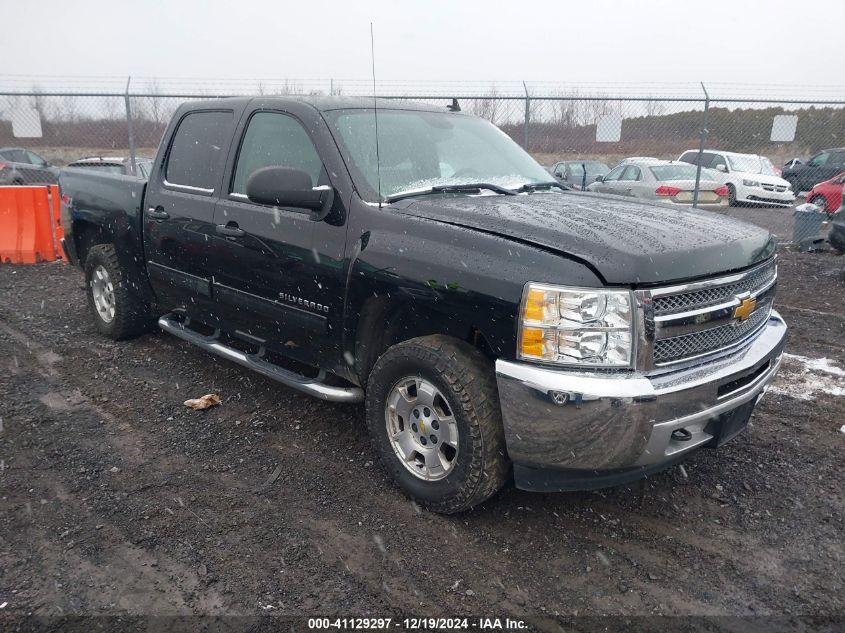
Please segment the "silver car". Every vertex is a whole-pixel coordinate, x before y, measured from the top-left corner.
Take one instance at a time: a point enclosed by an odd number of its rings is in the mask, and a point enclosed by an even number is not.
[[[693,204],[696,173],[696,166],[681,162],[652,159],[627,160],[612,170],[605,176],[598,178],[586,188],[590,191],[678,204]],[[729,193],[727,187],[716,180],[710,170],[702,169],[699,191],[699,204],[727,204]]]
[[[0,186],[11,185],[37,185],[57,183],[58,170],[42,157],[26,148],[12,147],[1,147],[0,152]]]

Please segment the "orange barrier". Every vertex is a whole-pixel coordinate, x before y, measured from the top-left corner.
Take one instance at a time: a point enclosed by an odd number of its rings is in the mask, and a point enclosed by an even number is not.
[[[60,248],[56,233],[56,227],[60,226],[58,186],[14,186],[0,188],[0,262],[9,263],[31,263],[55,261]]]
[[[64,261],[68,261],[61,246],[61,241],[64,237],[64,233],[61,215],[61,201],[60,199],[58,185],[49,185],[49,193],[51,209],[51,218],[53,229],[54,243],[56,258]]]

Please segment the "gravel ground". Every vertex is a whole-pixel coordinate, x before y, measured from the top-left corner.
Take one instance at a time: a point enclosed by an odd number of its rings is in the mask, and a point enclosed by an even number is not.
[[[316,401],[158,332],[122,344],[99,338],[86,311],[81,272],[59,263],[30,266],[0,266],[0,607],[6,615],[166,614],[485,615],[526,617],[533,628],[558,631],[555,618],[583,615],[842,616],[845,605],[843,465],[845,399],[827,391],[845,393],[845,379],[825,364],[788,357],[776,389],[762,400],[746,432],[721,450],[696,453],[684,464],[638,485],[588,493],[530,494],[509,487],[480,508],[449,518],[422,511],[389,484],[369,445],[361,407]],[[801,254],[782,250],[778,305],[791,327],[788,353],[845,367],[842,258],[830,253]],[[220,394],[223,405],[203,412],[189,411],[181,402],[211,392]]]

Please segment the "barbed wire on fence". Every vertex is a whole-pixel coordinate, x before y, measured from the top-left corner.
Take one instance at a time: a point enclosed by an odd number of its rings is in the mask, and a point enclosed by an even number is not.
[[[611,163],[633,154],[675,159],[684,151],[699,145],[706,97],[698,84],[565,84],[550,82],[381,82],[375,88],[386,99],[412,99],[442,108],[458,97],[464,111],[492,121],[545,164],[564,158],[596,158]],[[21,77],[0,74],[0,145],[39,148],[45,157],[60,166],[82,155],[129,152],[129,117],[138,155],[152,155],[172,114],[184,100],[237,95],[306,95],[372,96],[372,82],[324,80],[181,80],[148,78],[77,78]],[[809,87],[802,98],[782,86],[718,84],[706,87],[710,95],[707,143],[711,148],[767,155],[775,162],[803,155],[828,147],[845,146],[845,87]],[[14,119],[26,112],[39,120],[41,136],[22,138],[14,133]],[[601,121],[618,120],[620,131],[618,140],[601,139],[596,135]],[[789,140],[776,126],[793,120],[785,117],[796,116],[794,137]]]

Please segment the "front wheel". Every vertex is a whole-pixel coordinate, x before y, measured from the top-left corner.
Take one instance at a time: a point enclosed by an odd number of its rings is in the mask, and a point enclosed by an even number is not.
[[[478,350],[466,343],[448,337],[436,335],[409,340],[391,347],[377,361],[368,379],[366,402],[366,420],[371,438],[382,463],[394,481],[405,493],[433,511],[444,513],[460,512],[479,504],[499,490],[508,477],[510,464],[505,454],[504,434],[492,365]]]
[[[730,207],[734,207],[738,206],[736,191],[736,187],[732,184],[727,184],[728,192],[728,201]]]

